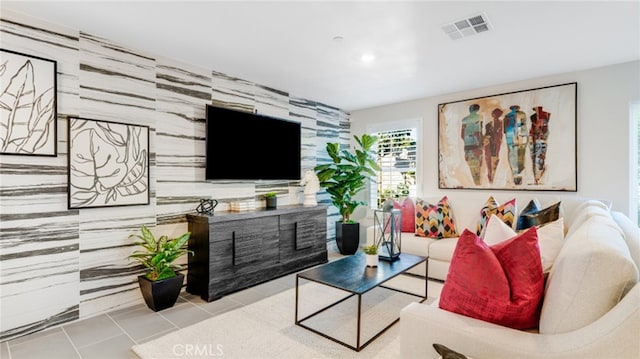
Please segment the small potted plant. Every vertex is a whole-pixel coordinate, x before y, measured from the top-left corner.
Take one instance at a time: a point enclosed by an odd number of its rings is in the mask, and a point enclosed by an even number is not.
[[[366,263],[367,267],[377,267],[378,263],[378,247],[375,245],[368,245],[363,248],[366,258]]]
[[[141,263],[147,270],[146,274],[138,276],[138,282],[145,302],[149,308],[155,311],[159,311],[173,306],[178,298],[184,279],[184,274],[177,272],[184,267],[173,262],[185,254],[193,254],[193,252],[185,248],[191,232],[187,232],[176,238],[170,239],[164,234],[158,240],[144,224],[141,229],[141,234],[131,234],[129,238],[135,238],[134,244],[144,249],[135,251],[128,257]]]
[[[263,195],[266,201],[266,208],[269,209],[273,209],[277,208],[277,193],[275,192],[268,192]]]

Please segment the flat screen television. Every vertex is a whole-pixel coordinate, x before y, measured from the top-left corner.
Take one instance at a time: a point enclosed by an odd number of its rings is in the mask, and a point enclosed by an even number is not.
[[[300,123],[268,116],[207,105],[206,112],[206,180],[300,180],[301,174],[301,127]]]

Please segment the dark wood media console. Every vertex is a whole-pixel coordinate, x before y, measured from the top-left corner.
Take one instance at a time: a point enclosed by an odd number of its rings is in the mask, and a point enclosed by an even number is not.
[[[288,274],[319,264],[327,263],[327,209],[323,206],[305,207],[301,205],[292,205],[269,210],[264,209],[242,212],[217,212],[212,216],[196,214],[187,214],[188,229],[191,233],[188,246],[195,254],[188,257],[187,292],[201,296],[206,302],[218,299],[227,294]]]

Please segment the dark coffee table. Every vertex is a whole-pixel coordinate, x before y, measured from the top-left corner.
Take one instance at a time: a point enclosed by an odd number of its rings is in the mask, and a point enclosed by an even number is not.
[[[425,273],[425,289],[424,296],[384,286],[382,284],[391,279],[404,273],[409,269],[425,261],[428,258],[409,254],[400,254],[400,258],[392,262],[380,260],[377,268],[366,267],[364,253],[358,252],[357,254],[334,261],[297,273],[296,278],[296,284],[295,323],[300,326],[343,345],[356,351],[360,351],[399,320],[399,317],[361,345],[361,323],[362,295],[377,287],[382,287],[421,298],[420,303],[427,299],[427,283],[428,273]],[[358,299],[356,346],[351,345],[303,324],[303,322],[356,295]],[[298,288],[300,278],[330,286],[352,294],[303,318],[298,319],[298,305],[299,297]]]

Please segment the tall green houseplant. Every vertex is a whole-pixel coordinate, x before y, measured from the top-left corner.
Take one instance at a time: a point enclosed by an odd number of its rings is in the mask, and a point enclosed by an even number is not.
[[[326,150],[333,162],[319,165],[314,168],[319,180],[320,185],[330,195],[332,203],[339,211],[342,218],[336,225],[336,238],[341,254],[353,254],[357,249],[357,241],[353,250],[353,243],[348,245],[349,249],[344,252],[341,246],[343,239],[339,237],[342,233],[342,224],[354,224],[355,222],[351,220],[351,216],[357,207],[361,205],[367,205],[367,203],[356,199],[358,193],[365,189],[366,183],[371,177],[375,177],[380,168],[376,162],[374,145],[377,141],[377,136],[364,134],[360,137],[353,136],[358,145],[353,153],[346,149],[340,150],[340,143],[326,143]],[[359,225],[357,234],[359,238]]]

